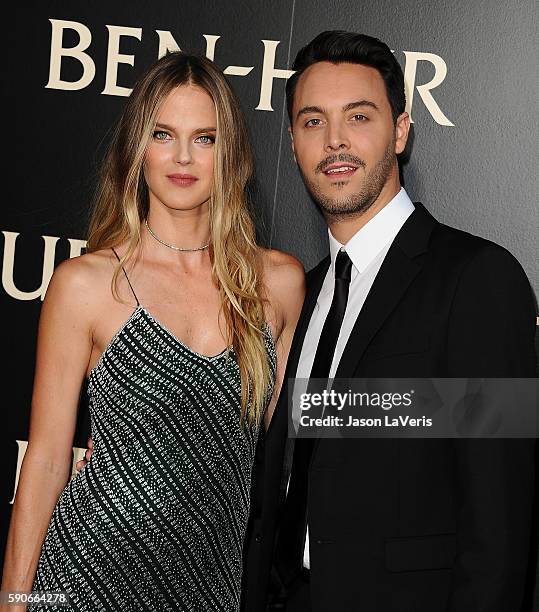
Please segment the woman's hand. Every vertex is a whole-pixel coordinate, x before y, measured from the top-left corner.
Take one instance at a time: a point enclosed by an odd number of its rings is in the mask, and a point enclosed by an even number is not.
[[[87,449],[85,453],[84,458],[80,460],[76,463],[76,469],[79,473],[87,464],[90,460],[93,452],[93,439],[90,437],[87,442]]]

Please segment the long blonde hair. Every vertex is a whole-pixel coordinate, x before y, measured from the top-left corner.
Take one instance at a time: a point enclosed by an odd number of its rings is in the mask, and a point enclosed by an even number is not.
[[[247,187],[253,172],[252,155],[244,118],[237,99],[219,68],[207,58],[175,52],[165,56],[152,65],[139,80],[128,100],[114,132],[111,143],[103,164],[89,227],[88,252],[109,248],[127,242],[128,246],[114,272],[112,283],[113,294],[118,298],[118,278],[122,268],[133,256],[141,240],[141,225],[147,217],[149,209],[148,191],[143,171],[146,148],[154,129],[160,107],[169,93],[180,85],[195,85],[206,91],[215,104],[217,123],[212,194],[209,203],[211,254],[213,281],[218,289],[228,334],[239,366],[241,381],[241,420],[246,416],[249,423],[259,423],[265,406],[272,376],[265,347],[262,272],[254,227],[248,208]]]

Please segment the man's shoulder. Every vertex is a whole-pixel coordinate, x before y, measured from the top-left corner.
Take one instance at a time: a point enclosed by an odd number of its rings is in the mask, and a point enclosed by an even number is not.
[[[474,261],[480,262],[487,261],[494,265],[521,269],[520,263],[507,248],[491,240],[451,226],[438,222],[432,234],[430,244],[433,254],[441,259],[448,265],[465,265]]]

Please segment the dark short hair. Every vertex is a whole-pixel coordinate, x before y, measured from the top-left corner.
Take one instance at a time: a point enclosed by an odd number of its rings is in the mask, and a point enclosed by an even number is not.
[[[286,86],[286,95],[287,107],[290,123],[293,121],[292,112],[295,91],[299,78],[308,67],[316,63],[325,61],[337,64],[342,63],[350,63],[368,66],[376,69],[380,74],[384,82],[394,122],[405,109],[405,102],[404,76],[400,66],[388,46],[378,39],[367,35],[344,31],[325,31],[320,34],[300,50],[296,56],[292,69],[296,71],[288,80]]]

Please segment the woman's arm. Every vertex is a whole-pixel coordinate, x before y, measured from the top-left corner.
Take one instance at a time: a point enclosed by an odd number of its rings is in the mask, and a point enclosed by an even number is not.
[[[43,541],[56,503],[69,478],[72,462],[72,446],[80,389],[88,367],[92,346],[92,337],[89,313],[92,307],[86,297],[91,294],[87,279],[86,263],[73,260],[62,263],[57,269],[49,285],[40,318],[28,448],[22,464],[7,542],[2,585],[2,591],[31,591]]]
[[[265,283],[274,319],[280,324],[280,331],[275,339],[277,356],[276,380],[272,396],[265,413],[265,428],[268,428],[281,390],[288,357],[297,322],[301,311],[305,294],[305,273],[302,265],[296,258],[281,252],[273,250],[268,253],[269,264],[265,268]]]

